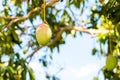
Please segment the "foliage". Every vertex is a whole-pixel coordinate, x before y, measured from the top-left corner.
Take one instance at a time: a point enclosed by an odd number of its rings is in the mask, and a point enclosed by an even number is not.
[[[48,62],[52,60],[52,54],[54,49],[57,48],[59,53],[60,49],[59,50],[60,45],[65,44],[65,41],[63,35],[62,37],[62,33],[65,33],[66,35],[73,34],[73,37],[77,37],[75,31],[79,31],[81,35],[84,32],[98,36],[97,37],[97,39],[100,45],[100,49],[94,48],[93,49],[92,53],[93,55],[100,54],[106,57],[110,55],[116,56],[118,60],[119,61],[120,57],[120,17],[119,19],[120,11],[120,0],[110,0],[106,3],[105,0],[100,0],[98,1],[96,0],[96,5],[91,8],[91,13],[87,19],[88,23],[84,20],[80,20],[84,22],[80,23],[78,16],[82,15],[87,6],[87,3],[91,0],[46,0],[47,5],[46,3],[45,5],[43,0],[1,0],[0,8],[0,76],[0,80],[8,80],[6,79],[13,80],[35,80],[34,72],[33,72],[32,68],[29,67],[29,62],[35,53],[39,50],[44,46],[38,44],[37,40],[36,42],[35,31],[38,25],[35,25],[35,22],[39,22],[39,24],[43,22],[47,22],[50,26],[53,34],[51,40],[46,46],[51,50],[51,54],[50,55],[46,55],[46,53],[41,59],[40,57],[39,61],[44,67],[48,67],[49,66]],[[102,69],[102,71],[104,75],[105,80],[119,80],[120,78],[120,66],[118,61],[118,63],[115,68],[112,71],[105,68],[105,65]],[[50,77],[47,73],[46,75],[46,79],[59,80],[55,75],[51,76]],[[75,27],[77,26],[81,26],[81,24],[85,24],[86,27]],[[103,50],[105,45],[107,45],[107,50]],[[3,61],[6,56],[9,60]],[[76,14],[75,10],[80,12]],[[59,6],[63,4],[63,8]],[[28,55],[27,57],[22,57],[25,56]],[[47,59],[48,56],[50,60]],[[97,76],[95,78],[98,80]],[[59,3],[60,5],[57,5]],[[43,6],[46,5],[46,7]],[[44,11],[45,8],[45,13]],[[75,32],[73,33],[74,30]]]

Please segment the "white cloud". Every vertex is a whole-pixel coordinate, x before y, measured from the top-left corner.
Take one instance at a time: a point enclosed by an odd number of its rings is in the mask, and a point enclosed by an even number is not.
[[[101,68],[96,64],[89,64],[84,66],[79,70],[80,72],[79,71],[77,76],[80,77],[78,78],[85,77],[91,74],[91,73],[98,72],[98,70]]]
[[[64,77],[65,80],[65,76],[67,79],[67,77],[71,78],[75,79],[75,78],[79,80],[82,78],[85,78],[91,75],[92,74],[96,74],[97,76],[97,73],[101,67],[96,63],[90,63],[92,64],[88,64],[83,66],[79,68],[76,68],[68,66],[60,73],[61,78],[62,77]],[[63,80],[63,79],[62,78],[62,80]],[[71,80],[72,80],[73,79],[71,79]]]
[[[61,80],[79,80],[84,79],[89,77],[93,78],[91,77],[95,77],[92,75],[97,75],[98,72],[103,65],[102,65],[99,63],[91,63],[84,65],[79,68],[73,66],[69,66],[67,65],[58,75],[59,78],[60,76]],[[41,80],[44,80],[45,73],[44,68],[40,66],[39,62],[34,62],[36,61],[32,62],[31,61],[30,65],[33,69],[35,72],[35,74],[36,78],[39,78],[41,77]],[[56,70],[57,70],[54,65],[52,69],[54,70],[49,69],[51,70],[50,71],[54,73],[55,71]],[[37,79],[38,80],[40,79]]]

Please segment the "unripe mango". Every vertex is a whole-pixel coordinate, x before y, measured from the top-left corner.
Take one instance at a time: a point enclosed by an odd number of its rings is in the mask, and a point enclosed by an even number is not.
[[[109,70],[113,70],[117,65],[118,61],[116,57],[111,55],[107,57],[106,62],[106,68]]]
[[[99,80],[98,77],[94,77],[93,80]]]
[[[45,45],[49,42],[52,35],[52,32],[48,24],[44,23],[40,24],[36,30],[36,38],[39,44],[44,45]]]

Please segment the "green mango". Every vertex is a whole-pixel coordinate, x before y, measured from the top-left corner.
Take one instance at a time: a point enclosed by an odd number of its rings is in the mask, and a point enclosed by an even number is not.
[[[94,77],[92,80],[99,80],[98,77]]]
[[[117,57],[110,55],[109,55],[106,60],[106,67],[108,70],[112,70],[116,67],[118,62]]]
[[[50,41],[52,34],[52,32],[48,24],[44,23],[40,24],[36,30],[36,38],[39,44],[41,45],[45,45]]]

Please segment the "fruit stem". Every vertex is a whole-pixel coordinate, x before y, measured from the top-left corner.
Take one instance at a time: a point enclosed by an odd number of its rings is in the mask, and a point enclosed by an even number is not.
[[[44,1],[44,12],[43,10],[44,16],[44,22],[46,22],[46,18],[45,20],[46,16],[46,10],[45,12],[46,4],[46,0],[42,0]]]
[[[109,20],[108,22],[109,27],[110,25],[109,30],[109,35],[108,33],[109,37],[109,42],[110,54],[112,54],[112,47],[111,38],[111,34],[110,29],[111,31],[111,25],[109,24]]]

